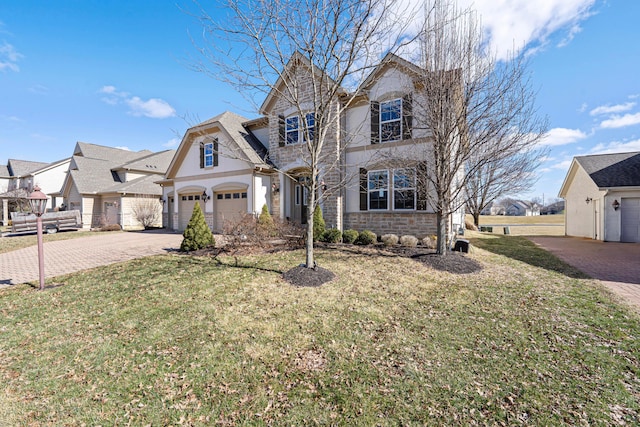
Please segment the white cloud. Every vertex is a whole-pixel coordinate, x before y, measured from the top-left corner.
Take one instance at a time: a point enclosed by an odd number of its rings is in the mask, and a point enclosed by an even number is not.
[[[131,151],[129,147],[125,146],[116,146],[115,148],[128,151]]]
[[[544,138],[540,141],[540,145],[551,146],[557,146],[569,144],[574,143],[587,137],[587,134],[577,129],[555,128],[550,130]]]
[[[153,118],[167,118],[175,116],[175,109],[170,104],[163,100],[158,98],[152,98],[146,101],[137,96],[131,96],[128,92],[118,91],[116,87],[111,85],[105,85],[97,92],[107,95],[101,98],[102,101],[110,105],[117,105],[123,103],[127,105],[130,109],[129,114],[137,117],[142,116]]]
[[[600,125],[601,128],[611,129],[625,127],[640,124],[640,113],[633,114],[626,114],[622,116],[613,116],[609,119],[602,121]]]
[[[165,143],[161,145],[168,148],[177,147],[181,140],[178,138],[173,138],[168,141]]]
[[[143,116],[151,118],[167,118],[175,116],[175,109],[169,105],[166,101],[156,98],[152,98],[146,101],[143,100],[136,96],[126,100],[126,102],[131,109],[130,114],[137,116]]]
[[[624,142],[620,142],[616,141],[607,143],[602,143],[598,144],[591,149],[590,154],[604,154],[626,152],[640,151],[640,139]]]
[[[24,56],[15,50],[14,46],[4,41],[0,45],[0,71],[4,71],[9,70],[17,72],[19,71],[19,67],[16,63]]]
[[[573,159],[568,159],[570,160],[565,160],[561,162],[555,164],[550,167],[553,169],[564,170],[568,170],[569,166],[570,167],[572,160]]]
[[[627,111],[633,108],[636,104],[636,102],[627,102],[627,103],[612,105],[605,105],[597,107],[591,110],[589,114],[592,116],[599,115],[613,114],[620,113]]]
[[[463,0],[458,3],[462,7],[474,7],[478,12],[491,44],[497,53],[499,59],[507,59],[509,53],[526,45],[528,50],[540,48],[549,42],[549,37],[554,33],[561,31],[566,32],[558,46],[564,46],[581,30],[580,23],[591,16],[595,0],[539,0],[535,1],[527,0]]]

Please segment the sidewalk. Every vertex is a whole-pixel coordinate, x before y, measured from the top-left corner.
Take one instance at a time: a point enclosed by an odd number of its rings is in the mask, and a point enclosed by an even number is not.
[[[98,233],[94,236],[44,243],[45,278],[50,278],[100,266],[162,253],[166,253],[170,250],[178,249],[182,240],[182,235],[161,231],[145,231],[102,234]],[[16,284],[39,281],[37,245],[11,252],[0,254],[0,288]]]

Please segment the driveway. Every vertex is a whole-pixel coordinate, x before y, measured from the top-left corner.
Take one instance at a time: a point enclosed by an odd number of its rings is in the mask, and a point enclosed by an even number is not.
[[[157,254],[167,253],[170,249],[178,249],[182,240],[182,235],[161,231],[145,231],[102,234],[98,233],[94,236],[44,243],[45,277],[49,278],[109,264]],[[38,260],[37,245],[11,252],[0,254],[0,287],[5,287],[9,285],[38,281]]]
[[[603,242],[589,239],[570,237],[556,237],[536,236],[527,238],[557,256],[568,264],[578,269],[592,277],[599,280],[607,287],[638,308],[640,308],[640,244],[634,243]]]

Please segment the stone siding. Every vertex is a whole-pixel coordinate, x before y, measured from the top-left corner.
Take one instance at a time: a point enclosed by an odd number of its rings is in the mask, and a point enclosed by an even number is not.
[[[346,213],[344,219],[344,229],[354,229],[358,231],[369,230],[375,233],[379,236],[385,234],[395,234],[399,236],[406,235],[412,235],[420,239],[432,235],[436,235],[437,230],[436,225],[436,215],[432,213],[418,212],[403,213],[395,212],[391,213],[387,212],[358,212],[354,213]]]

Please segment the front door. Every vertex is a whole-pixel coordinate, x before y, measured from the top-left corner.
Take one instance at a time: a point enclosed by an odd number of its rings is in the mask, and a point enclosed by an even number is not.
[[[291,186],[290,190],[291,198],[291,220],[300,224],[306,224],[307,213],[308,193],[307,188],[303,185],[305,178],[299,178],[296,180],[290,180]]]

